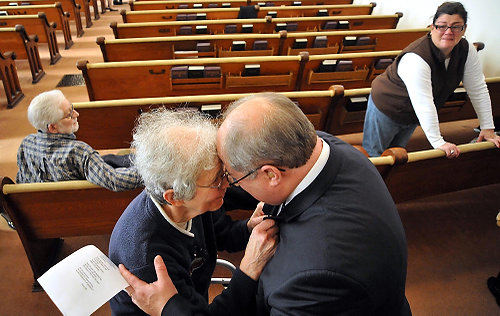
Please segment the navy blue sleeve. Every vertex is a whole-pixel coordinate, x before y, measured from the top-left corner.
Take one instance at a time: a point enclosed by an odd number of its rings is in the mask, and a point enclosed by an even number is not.
[[[250,235],[247,225],[248,220],[233,221],[223,208],[222,208],[217,211],[212,213],[212,216],[216,238],[217,247],[219,251],[225,250],[231,252],[241,251],[245,249]]]

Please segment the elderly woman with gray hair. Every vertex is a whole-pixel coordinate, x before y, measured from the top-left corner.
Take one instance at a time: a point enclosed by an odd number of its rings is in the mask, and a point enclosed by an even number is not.
[[[177,111],[158,109],[141,115],[135,128],[132,146],[135,150],[134,163],[147,188],[130,203],[116,224],[110,240],[109,257],[117,264],[123,264],[136,276],[149,283],[156,281],[155,264],[160,260],[157,255],[164,259],[169,273],[178,293],[164,302],[155,313],[176,314],[243,315],[252,309],[257,288],[257,281],[266,263],[274,253],[277,242],[277,228],[272,220],[263,221],[262,206],[258,206],[251,218],[243,221],[232,221],[221,208],[228,184],[226,176],[216,152],[216,128],[207,117],[192,111]],[[208,305],[208,287],[216,264],[217,250],[239,251],[246,247],[246,251],[239,268],[235,272],[228,287]],[[134,290],[127,288],[128,294],[122,290],[110,302],[113,315],[144,314],[134,303]]]

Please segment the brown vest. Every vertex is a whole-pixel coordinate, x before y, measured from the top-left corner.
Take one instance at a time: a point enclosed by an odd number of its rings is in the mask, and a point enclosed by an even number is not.
[[[453,92],[462,80],[464,72],[464,68],[468,53],[468,43],[463,37],[453,49],[450,55],[450,60],[447,70],[445,67],[445,56],[433,43],[429,33],[413,42],[402,51],[384,73],[375,78],[372,83],[371,95],[374,103],[378,109],[396,122],[403,124],[412,124],[419,123],[410,100],[407,89],[404,83],[397,73],[398,65],[403,55],[409,52],[419,55],[431,68],[431,76],[433,97],[436,108],[439,109]]]

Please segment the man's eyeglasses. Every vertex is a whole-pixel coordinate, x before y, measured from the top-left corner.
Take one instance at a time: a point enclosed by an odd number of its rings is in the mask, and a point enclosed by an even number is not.
[[[220,189],[224,181],[224,179],[226,179],[228,178],[228,174],[227,172],[223,172],[220,176],[217,177],[211,185],[199,185],[197,184],[198,187],[207,188]]]
[[[242,177],[238,179],[233,178],[230,174],[226,172],[228,179],[228,184],[231,186],[238,186],[240,182],[254,173],[266,165],[262,165],[252,170]],[[286,170],[281,168],[276,167],[278,170],[283,172]]]
[[[73,117],[74,111],[74,107],[72,103],[71,105],[71,109],[68,115],[64,116],[63,119],[72,119]]]
[[[444,33],[449,29],[451,29],[452,33],[458,34],[459,33],[463,31],[465,27],[465,25],[456,25],[452,26],[444,25],[438,25],[434,24],[434,26],[440,33]]]

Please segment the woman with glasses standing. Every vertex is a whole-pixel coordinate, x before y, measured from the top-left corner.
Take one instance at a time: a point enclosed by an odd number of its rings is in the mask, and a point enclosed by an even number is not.
[[[407,46],[383,74],[373,80],[364,123],[363,146],[370,156],[380,156],[384,150],[390,147],[405,147],[418,124],[420,124],[428,140],[433,147],[443,150],[448,158],[456,158],[461,153],[456,145],[445,141],[440,132],[437,112],[462,81],[479,119],[481,130],[478,141],[488,140],[500,147],[500,137],[495,134],[490,98],[476,50],[463,36],[467,25],[467,13],[460,2],[445,2],[439,6],[434,16],[430,33]]]
[[[161,301],[154,315],[162,311],[169,315],[185,315],[191,313],[198,315],[244,315],[251,312],[257,291],[258,280],[264,267],[276,250],[278,229],[272,220],[263,221],[264,214],[260,205],[249,220],[233,221],[221,210],[229,183],[216,151],[216,136],[217,130],[208,117],[193,111],[177,111],[159,109],[141,114],[134,132],[132,146],[135,150],[133,162],[144,182],[146,189],[131,202],[117,222],[110,238],[109,258],[117,264],[122,264],[139,278],[149,283],[157,281],[154,260],[158,255],[163,259],[178,294]],[[245,253],[239,268],[234,272],[228,287],[208,305],[208,290],[216,262],[218,250],[239,251],[244,249]],[[113,315],[145,315],[134,303],[137,299],[136,293],[131,287],[111,299],[110,304]]]

